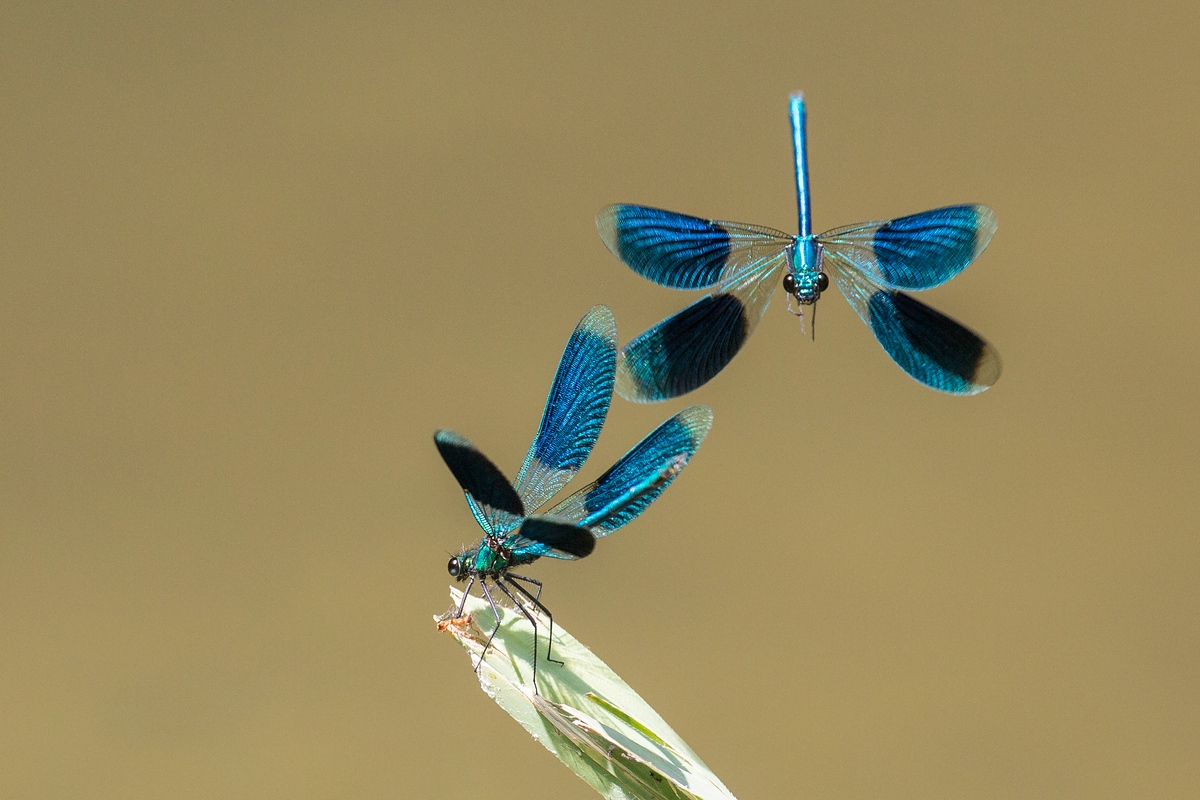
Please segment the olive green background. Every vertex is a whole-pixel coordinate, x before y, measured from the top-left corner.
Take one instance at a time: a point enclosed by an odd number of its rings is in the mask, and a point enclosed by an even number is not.
[[[815,345],[777,299],[741,355],[713,382],[684,400],[645,408],[618,400],[581,482],[597,475],[653,426],[691,401],[714,407],[715,428],[685,474],[646,515],[579,563],[536,565],[556,618],[638,688],[740,798],[1182,798],[1200,795],[1200,567],[1196,393],[1200,386],[1197,243],[1199,12],[1195,4],[958,3],[516,4],[58,4],[5,3],[0,26],[0,797],[23,798],[585,798],[594,796],[481,693],[463,652],[431,622],[448,605],[446,555],[480,533],[430,439],[434,428],[453,426],[513,474],[529,443],[567,333],[591,304],[611,305],[624,342],[694,296],[651,285],[607,254],[593,229],[596,210],[619,200],[795,230],[787,93],[807,92],[815,229],[969,201],[993,206],[1000,232],[973,268],[925,298],[993,340],[1006,364],[1000,383],[978,398],[951,398],[920,387],[894,366],[835,290],[822,301]]]

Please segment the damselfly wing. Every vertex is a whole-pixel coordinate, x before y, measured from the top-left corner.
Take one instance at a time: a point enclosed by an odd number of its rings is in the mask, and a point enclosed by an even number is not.
[[[499,590],[534,627],[534,687],[536,692],[538,626],[532,608],[545,614],[553,631],[553,616],[540,599],[542,582],[512,571],[544,557],[567,560],[585,557],[593,551],[596,541],[634,520],[671,484],[696,451],[712,426],[712,413],[706,406],[691,406],[667,419],[593,482],[542,513],[541,508],[570,481],[585,463],[603,427],[611,400],[617,359],[615,322],[608,307],[595,306],[577,324],[563,352],[535,438],[513,483],[468,439],[447,429],[435,432],[434,443],[463,491],[484,536],[475,546],[465,548],[449,560],[448,572],[459,581],[467,581],[464,597],[476,583],[495,611],[492,589]],[[481,664],[491,642],[490,636],[479,659]],[[462,617],[462,604],[452,618]]]
[[[630,401],[655,402],[683,395],[708,382],[730,362],[756,327],[780,282],[803,322],[806,308],[811,329],[816,305],[831,279],[893,360],[914,379],[934,389],[953,394],[977,394],[994,384],[1002,371],[998,353],[983,337],[907,294],[939,286],[968,267],[986,247],[997,228],[994,213],[982,204],[949,206],[894,219],[856,224],[813,235],[811,231],[804,98],[800,93],[790,98],[799,222],[799,235],[750,224],[703,219],[639,205],[612,205],[597,215],[598,232],[608,249],[637,273],[666,287],[689,290],[712,289],[710,293],[636,337],[621,350],[616,368],[615,391]]]

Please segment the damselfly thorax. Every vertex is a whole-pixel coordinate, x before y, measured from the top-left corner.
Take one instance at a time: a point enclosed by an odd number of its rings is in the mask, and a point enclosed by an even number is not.
[[[829,279],[823,268],[823,249],[813,236],[798,238],[792,249],[788,272],[784,275],[783,284],[784,290],[802,305],[810,305],[815,304],[824,290],[828,288]]]
[[[511,567],[532,563],[536,559],[528,556],[522,557],[516,554],[512,548],[505,546],[499,537],[488,535],[480,545],[462,550],[459,554],[450,558],[447,567],[448,573],[458,581],[462,582],[474,577],[495,579],[502,576]]]

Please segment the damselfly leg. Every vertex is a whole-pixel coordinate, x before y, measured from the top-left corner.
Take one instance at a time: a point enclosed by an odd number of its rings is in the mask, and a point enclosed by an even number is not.
[[[549,622],[547,660],[564,667],[566,662],[553,659],[551,654],[553,642],[552,636],[553,632],[553,618],[552,613],[539,599],[542,586],[540,581],[508,572],[507,577],[511,586],[529,598],[539,610],[545,614]],[[513,578],[529,582],[537,586],[537,595],[532,594],[522,586],[514,582]]]
[[[509,590],[504,584],[501,579],[497,579],[494,584],[503,591],[513,603],[515,608],[528,620],[533,630],[533,683],[535,695],[537,692],[537,682],[538,634],[538,626],[532,615],[524,606]],[[514,583],[513,585],[528,596],[530,594]]]

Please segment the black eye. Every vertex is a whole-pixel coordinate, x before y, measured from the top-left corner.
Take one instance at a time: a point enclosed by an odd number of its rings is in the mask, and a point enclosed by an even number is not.
[[[817,285],[818,291],[823,292],[828,288],[829,282],[828,274],[822,272],[818,274]]]
[[[460,571],[460,565],[457,557],[451,557],[447,566],[449,574],[452,576],[457,577]]]
[[[794,277],[790,272],[784,276],[783,283],[784,291],[790,294],[795,294],[796,290],[796,282]]]

